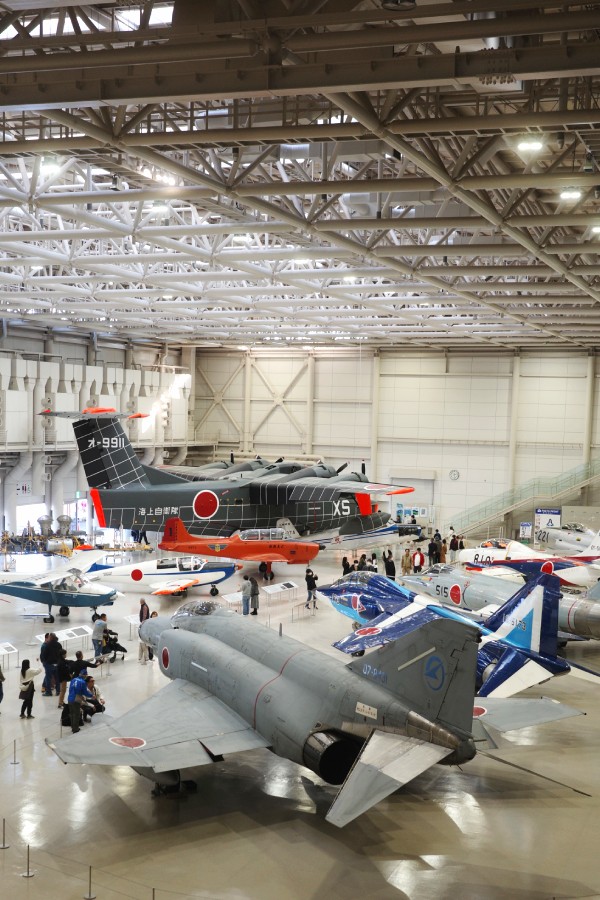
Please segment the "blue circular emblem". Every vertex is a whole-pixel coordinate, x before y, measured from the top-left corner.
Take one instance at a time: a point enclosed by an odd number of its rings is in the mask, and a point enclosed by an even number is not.
[[[438,656],[431,656],[426,662],[424,671],[425,679],[429,688],[434,691],[440,690],[444,684],[446,675],[443,660]]]

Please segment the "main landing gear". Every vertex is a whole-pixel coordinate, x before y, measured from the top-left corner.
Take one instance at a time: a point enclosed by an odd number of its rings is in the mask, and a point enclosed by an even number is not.
[[[210,595],[214,597],[218,595],[219,591],[217,587],[213,584],[212,584],[210,588]]]

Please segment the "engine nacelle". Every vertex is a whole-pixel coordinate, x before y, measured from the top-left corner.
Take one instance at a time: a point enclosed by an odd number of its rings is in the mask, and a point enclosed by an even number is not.
[[[303,764],[329,784],[336,785],[343,783],[362,748],[364,742],[343,734],[333,731],[331,732],[315,732],[309,736],[303,748]]]

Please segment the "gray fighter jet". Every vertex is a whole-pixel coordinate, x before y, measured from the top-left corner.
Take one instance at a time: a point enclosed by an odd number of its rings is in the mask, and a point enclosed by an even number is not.
[[[443,605],[477,613],[485,618],[495,612],[514,594],[518,587],[513,581],[507,581],[500,577],[474,573],[466,573],[458,567],[440,564],[419,575],[398,577],[396,581],[412,590],[430,595]],[[559,615],[558,619],[559,639],[567,640],[572,637],[600,639],[600,603],[598,599],[599,590],[593,587],[586,596],[562,595],[559,601]]]
[[[48,743],[64,762],[129,766],[161,785],[179,784],[180,771],[222,760],[223,755],[264,747],[313,771],[326,782],[342,786],[325,818],[340,828],[437,762],[456,764],[472,759],[476,751],[472,733],[478,630],[470,625],[443,619],[408,628],[398,639],[349,665],[248,620],[210,600],[187,603],[170,619],[150,619],[141,626],[140,637],[154,648],[162,671],[172,682],[118,720]],[[514,726],[489,699],[476,713],[495,727],[495,710],[502,731]],[[578,713],[552,703],[551,719]],[[548,720],[546,709],[535,721]]]

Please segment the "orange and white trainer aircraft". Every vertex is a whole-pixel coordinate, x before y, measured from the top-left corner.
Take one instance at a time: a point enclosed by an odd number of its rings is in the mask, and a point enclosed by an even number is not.
[[[315,558],[320,549],[324,549],[324,545],[316,542],[297,540],[287,537],[284,528],[257,528],[238,532],[228,538],[197,537],[190,534],[180,518],[171,518],[166,521],[162,541],[157,545],[161,550],[210,556],[225,557],[230,559],[266,562],[268,577],[272,580],[271,564],[276,561],[291,564],[305,565]]]

